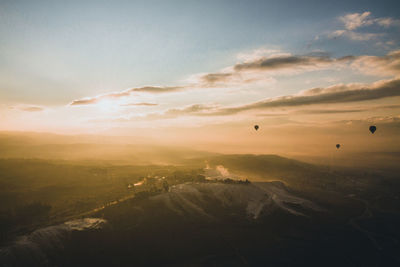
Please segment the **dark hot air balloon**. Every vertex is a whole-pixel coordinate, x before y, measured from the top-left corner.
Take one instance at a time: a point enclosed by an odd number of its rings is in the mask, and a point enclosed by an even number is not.
[[[339,149],[341,145],[340,144],[336,144],[336,148]]]
[[[254,127],[256,131],[260,128],[258,127],[260,126],[256,125]]]
[[[371,132],[373,135],[376,130],[377,129],[376,126],[373,125],[369,127],[370,132]]]

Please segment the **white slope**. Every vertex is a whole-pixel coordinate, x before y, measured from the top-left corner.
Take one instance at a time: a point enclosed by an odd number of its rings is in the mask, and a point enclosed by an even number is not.
[[[31,233],[31,234],[19,237],[12,245],[0,249],[0,263],[4,263],[4,266],[8,266],[8,262],[12,267],[14,263],[23,260],[30,263],[34,263],[41,266],[48,264],[47,255],[48,251],[58,251],[63,249],[65,239],[67,238],[69,233],[73,231],[81,231],[93,229],[99,229],[107,222],[103,219],[97,218],[83,218],[85,219],[72,220],[59,225],[52,226],[41,228]]]
[[[227,208],[240,207],[244,207],[248,216],[254,219],[259,218],[261,212],[267,213],[276,208],[279,208],[294,215],[304,215],[302,209],[308,210],[321,211],[319,207],[310,201],[304,199],[293,195],[288,192],[283,184],[279,182],[264,182],[266,183],[244,184],[212,183],[188,183],[172,186],[169,192],[149,198],[153,201],[161,202],[172,211],[181,215],[186,214],[194,214],[210,218],[214,218],[212,214],[206,213],[207,206],[211,203]],[[297,211],[295,207],[302,207]]]

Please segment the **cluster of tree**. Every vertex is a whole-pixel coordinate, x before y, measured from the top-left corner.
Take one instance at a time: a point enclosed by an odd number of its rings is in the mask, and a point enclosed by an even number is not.
[[[237,184],[250,184],[250,181],[248,179],[242,180],[235,180],[228,178],[223,180],[224,183]]]
[[[6,210],[0,212],[0,241],[2,242],[9,238],[10,234],[14,231],[18,230],[19,228],[28,227],[33,224],[40,223],[47,220],[51,207],[50,205],[39,202],[34,202],[23,205],[18,206],[14,208]]]

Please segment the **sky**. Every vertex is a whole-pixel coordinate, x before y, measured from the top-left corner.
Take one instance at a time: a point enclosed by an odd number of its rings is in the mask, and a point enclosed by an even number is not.
[[[398,141],[400,130],[400,5],[397,1],[143,1],[0,1],[0,131],[30,131],[69,134],[94,134],[121,135],[175,143],[195,143],[199,147],[219,147],[226,151],[266,152],[266,148],[258,149],[260,141],[268,138],[268,151],[284,147],[293,152],[295,146],[307,144],[311,149],[318,139],[319,148],[328,141],[343,140],[356,147],[369,140],[357,137],[369,124],[377,124],[379,129],[386,129],[376,150],[389,151],[400,149],[392,144]],[[253,124],[260,124],[260,134],[254,135]],[[307,133],[299,143],[299,133]]]

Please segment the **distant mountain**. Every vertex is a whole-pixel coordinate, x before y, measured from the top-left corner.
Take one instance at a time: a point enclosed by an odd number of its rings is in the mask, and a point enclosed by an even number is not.
[[[121,165],[126,164],[142,165],[151,164],[167,165],[174,164],[181,164],[189,159],[214,155],[217,154],[203,151],[194,150],[189,148],[168,146],[151,144],[141,144],[136,140],[131,140],[126,137],[98,136],[73,136],[59,135],[44,133],[26,133],[0,132],[0,158],[44,159],[49,160],[88,161],[98,161]]]

